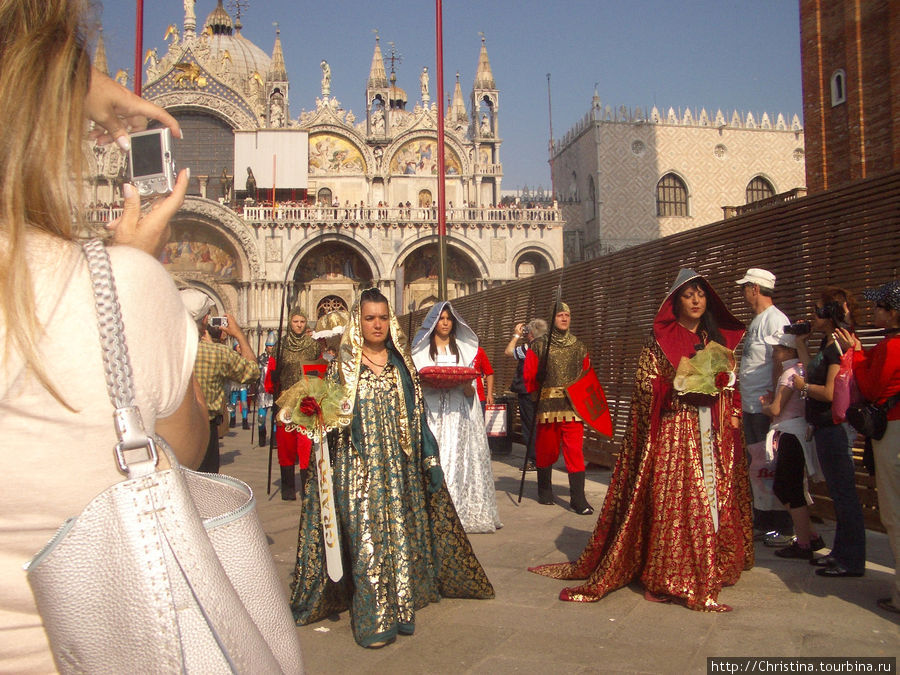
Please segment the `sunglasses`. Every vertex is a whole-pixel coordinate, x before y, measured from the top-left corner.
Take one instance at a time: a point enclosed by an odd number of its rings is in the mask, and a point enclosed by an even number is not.
[[[887,311],[891,311],[892,308],[888,305],[887,304],[882,302],[878,302],[877,304],[876,302],[876,307]]]

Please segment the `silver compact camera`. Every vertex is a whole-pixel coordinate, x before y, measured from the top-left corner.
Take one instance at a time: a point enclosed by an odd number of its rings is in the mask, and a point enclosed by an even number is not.
[[[215,316],[209,318],[208,325],[212,327],[219,328],[228,327],[228,321],[227,316]]]
[[[129,180],[135,187],[142,198],[146,198],[168,194],[173,191],[176,179],[175,167],[172,150],[172,137],[169,128],[159,128],[130,134],[131,147],[128,153]]]

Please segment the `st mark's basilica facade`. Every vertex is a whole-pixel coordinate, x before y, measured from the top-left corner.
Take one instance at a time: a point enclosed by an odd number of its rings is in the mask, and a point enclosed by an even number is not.
[[[178,283],[200,288],[249,328],[269,329],[278,325],[283,289],[287,288],[287,305],[299,304],[313,318],[333,309],[350,307],[361,288],[375,285],[392,300],[399,313],[433,303],[437,295],[437,101],[432,101],[427,70],[418,78],[418,100],[413,103],[388,69],[377,36],[366,86],[365,114],[357,117],[332,95],[330,66],[323,60],[321,91],[314,108],[291,118],[289,104],[290,83],[277,33],[271,56],[241,35],[241,22],[232,18],[219,1],[201,24],[197,19],[193,0],[186,0],[183,24],[169,26],[164,55],[154,48],[146,51],[143,95],[175,115],[186,134],[176,147],[178,166],[191,168],[191,186],[183,208],[172,221],[172,237],[161,259]],[[521,204],[499,207],[503,171],[500,159],[499,96],[483,39],[467,109],[458,77],[445,117],[445,160],[448,250],[448,294],[451,299],[517,278],[561,267],[563,224],[556,206]],[[302,141],[308,159],[304,179],[286,187],[260,184],[235,162],[236,137],[245,132],[279,132]],[[94,147],[90,201],[100,209],[115,200],[114,187],[124,176],[121,154],[108,147]],[[106,69],[102,41],[94,63]]]

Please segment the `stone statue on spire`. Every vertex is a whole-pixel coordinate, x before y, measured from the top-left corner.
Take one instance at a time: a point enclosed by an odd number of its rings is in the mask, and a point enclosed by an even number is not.
[[[423,103],[427,105],[430,101],[429,86],[429,76],[427,67],[424,67],[420,76],[421,94]]]
[[[330,95],[331,79],[331,70],[329,65],[326,60],[322,60],[320,65],[323,73],[321,84],[321,92],[323,97],[327,97]]]
[[[194,9],[195,0],[184,0],[184,11],[185,15],[184,20],[184,31],[185,37],[187,37],[195,34],[196,28],[196,17]]]

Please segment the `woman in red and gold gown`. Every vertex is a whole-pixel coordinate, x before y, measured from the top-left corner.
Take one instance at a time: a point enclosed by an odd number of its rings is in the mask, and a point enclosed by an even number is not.
[[[583,585],[562,590],[560,600],[595,603],[607,593],[638,579],[649,601],[675,601],[700,611],[727,611],[731,608],[717,601],[722,586],[735,584],[742,571],[753,565],[751,501],[746,463],[736,427],[741,409],[733,388],[717,380],[718,395],[678,393],[673,385],[681,357],[690,358],[714,340],[732,351],[742,338],[744,327],[726,308],[705,280],[693,270],[682,269],[657,313],[651,335],[640,354],[628,426],[601,513],[589,543],[576,561],[529,568],[535,573],[564,580],[587,580]]]

